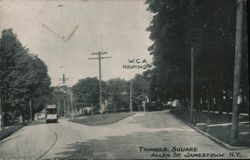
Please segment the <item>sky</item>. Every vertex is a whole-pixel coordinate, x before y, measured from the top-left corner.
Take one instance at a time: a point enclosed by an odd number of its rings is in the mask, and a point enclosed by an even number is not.
[[[145,59],[149,64],[153,61],[147,49],[153,42],[149,39],[149,33],[146,29],[149,25],[153,15],[148,11],[144,0],[0,0],[0,30],[7,28],[13,28],[13,32],[17,34],[18,38],[24,46],[30,49],[31,53],[35,54],[44,61],[48,68],[48,73],[51,78],[52,85],[55,86],[61,84],[60,79],[64,73],[68,79],[66,84],[71,86],[78,82],[78,80],[88,77],[98,77],[98,60],[87,60],[96,56],[90,54],[100,51],[108,52],[105,56],[111,56],[112,58],[102,60],[102,79],[107,80],[113,78],[122,78],[128,80],[134,77],[135,73],[142,73],[144,69],[124,69],[122,65],[134,65],[128,62],[128,59],[137,59],[141,62]],[[139,63],[138,65],[143,65],[147,63]]]

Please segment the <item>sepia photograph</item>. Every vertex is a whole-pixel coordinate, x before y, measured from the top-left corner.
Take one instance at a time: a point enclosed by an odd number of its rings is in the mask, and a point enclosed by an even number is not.
[[[249,97],[247,0],[0,0],[0,160],[44,160],[147,159],[250,159],[250,132]]]

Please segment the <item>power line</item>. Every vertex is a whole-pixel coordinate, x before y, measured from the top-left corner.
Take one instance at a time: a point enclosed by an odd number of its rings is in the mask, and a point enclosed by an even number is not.
[[[67,38],[68,39],[63,39],[65,42],[69,40],[75,33],[76,31],[79,27],[79,25],[75,26],[75,27],[72,32],[71,32]]]
[[[43,11],[44,9],[47,5],[49,1],[50,0],[47,0],[40,11],[39,12],[38,14],[40,15]]]
[[[33,17],[34,21],[31,22],[33,22],[40,25],[45,29],[51,33],[58,38],[65,42],[67,42],[75,33],[79,27],[79,24],[75,26],[73,30],[71,31],[67,37],[65,37],[65,35],[59,33],[52,29],[58,27],[51,23],[49,24],[50,25],[46,24],[40,20],[40,16],[42,12],[47,5],[50,0],[47,0],[40,11],[37,13],[31,8],[26,6],[26,5],[21,2],[17,1],[18,3],[18,4],[22,5],[22,6],[27,13]],[[2,6],[9,9],[9,10],[15,14],[15,16],[19,18],[19,19],[23,19],[24,18],[15,13],[16,10],[12,9],[11,8],[6,6],[0,5],[1,6]],[[26,21],[24,24],[29,25]],[[23,21],[19,21],[22,23],[23,23]],[[52,26],[52,27],[49,26],[53,25]]]

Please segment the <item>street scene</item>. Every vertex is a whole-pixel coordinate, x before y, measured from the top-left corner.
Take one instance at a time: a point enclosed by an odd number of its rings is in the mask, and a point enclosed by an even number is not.
[[[248,64],[247,0],[241,0],[107,0],[76,0],[72,1],[62,0],[0,0],[0,160],[9,160],[94,159],[250,159],[249,81]]]
[[[214,158],[242,158],[249,155],[250,148],[230,151],[216,143],[205,136],[199,133],[176,118],[168,112],[155,112],[137,113],[114,124],[99,126],[90,126],[73,123],[63,119],[60,119],[58,123],[32,125],[23,128],[2,141],[0,147],[1,151],[0,156],[9,159],[19,159],[20,156],[23,159],[93,159],[149,159],[170,158],[201,158],[199,157],[191,156],[191,154],[203,153],[212,154],[202,158],[207,158],[210,156]],[[150,148],[164,148],[168,147],[168,151],[146,151]],[[180,151],[181,147],[183,149],[197,148],[197,152]],[[178,157],[174,157],[172,150],[174,148],[179,155]],[[37,136],[37,131],[41,135]],[[164,121],[164,123],[159,122]]]

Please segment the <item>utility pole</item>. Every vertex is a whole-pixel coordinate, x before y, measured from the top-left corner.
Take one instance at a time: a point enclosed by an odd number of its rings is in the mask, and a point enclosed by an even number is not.
[[[66,97],[67,99],[66,94],[66,85],[65,85],[67,80],[69,79],[65,77],[65,74],[63,74],[61,79],[60,77],[59,80],[61,80],[63,84],[63,99],[64,107],[63,105],[64,109],[64,111],[63,112],[65,118],[66,108]]]
[[[4,128],[3,115],[2,108],[2,104],[1,106],[2,103],[1,98],[0,96],[0,131],[3,127]]]
[[[101,67],[101,63],[102,59],[109,58],[113,58],[110,56],[106,57],[102,57],[103,54],[109,54],[106,52],[99,52],[101,51],[95,53],[91,53],[91,55],[96,55],[99,57],[95,58],[88,58],[88,60],[93,60],[97,59],[99,63],[99,104],[101,110],[102,107],[102,86],[101,79],[102,81]]]
[[[130,108],[130,112],[132,112],[132,101],[133,87],[133,80],[131,78],[130,83],[130,101],[129,106]]]
[[[71,90],[70,92],[70,96],[71,110],[71,118],[73,118],[74,109],[73,104],[73,94]]]
[[[58,110],[58,114],[61,115],[60,101],[60,95],[59,94],[61,93],[57,92],[57,102]]]
[[[239,110],[238,105],[238,98],[240,91],[240,77],[241,65],[242,47],[242,35],[243,17],[243,8],[245,0],[237,0],[237,6],[236,25],[236,31],[235,50],[235,58],[234,75],[234,79],[233,98],[232,119],[231,138],[231,143],[233,144],[237,142],[238,136],[238,114]]]
[[[32,102],[30,97],[29,101],[29,105],[30,117],[30,121],[32,121]]]
[[[193,113],[194,99],[194,49],[192,46],[191,51],[191,99],[190,114],[190,120],[192,124],[193,122]]]

